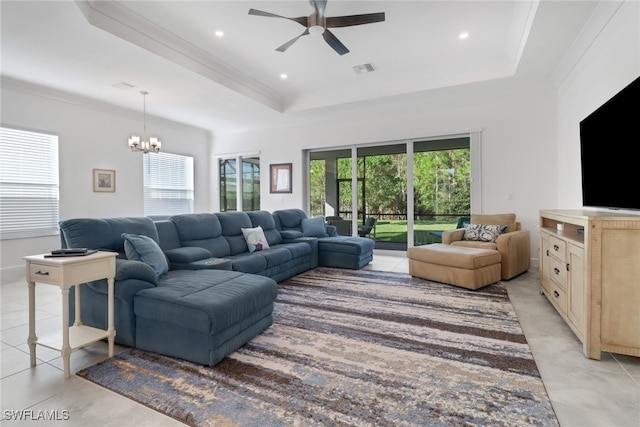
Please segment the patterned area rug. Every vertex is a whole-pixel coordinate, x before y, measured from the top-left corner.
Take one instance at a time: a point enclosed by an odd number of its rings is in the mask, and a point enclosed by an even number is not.
[[[454,425],[495,426],[557,426],[557,421],[535,363],[504,287],[498,284],[476,291],[431,282],[398,273],[317,268],[280,284],[273,326],[213,368],[136,350],[126,351],[99,364],[81,371],[78,375],[192,426],[450,426]]]

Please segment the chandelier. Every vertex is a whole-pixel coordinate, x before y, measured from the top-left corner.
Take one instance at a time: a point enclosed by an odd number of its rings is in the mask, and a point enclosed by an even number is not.
[[[130,136],[128,140],[128,144],[132,152],[136,151],[140,151],[146,154],[150,151],[158,153],[161,148],[161,141],[157,137],[151,136],[147,138],[146,119],[146,96],[149,92],[143,91],[139,93],[143,95],[143,107],[144,129],[144,138],[142,138],[138,135],[134,134]]]

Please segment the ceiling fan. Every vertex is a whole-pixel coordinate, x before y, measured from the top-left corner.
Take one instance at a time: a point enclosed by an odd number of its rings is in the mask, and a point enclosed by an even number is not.
[[[307,28],[303,33],[285,43],[276,49],[277,51],[284,52],[291,46],[301,37],[310,34],[322,34],[324,39],[340,56],[350,52],[328,28],[335,28],[353,26],[385,21],[385,12],[333,17],[325,17],[324,12],[325,12],[327,0],[310,0],[310,3],[315,10],[307,17],[290,18],[271,13],[250,8],[249,15],[281,18],[290,20],[298,23]]]

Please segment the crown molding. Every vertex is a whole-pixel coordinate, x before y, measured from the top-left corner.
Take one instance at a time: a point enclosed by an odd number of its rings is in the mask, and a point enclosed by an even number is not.
[[[560,87],[578,64],[625,2],[625,0],[610,0],[608,1],[599,1],[594,10],[570,48],[551,76],[556,87]]]
[[[133,114],[139,114],[142,118],[142,112],[137,110],[133,110],[79,95],[74,94],[53,88],[32,83],[6,76],[0,76],[0,87],[4,90],[9,90],[56,101],[81,107],[95,110],[110,114],[131,118]],[[147,114],[147,121],[152,123],[154,122],[182,130],[199,130],[211,135],[211,130],[157,116]]]
[[[206,52],[133,12],[119,1],[75,0],[77,5],[90,24],[136,45],[194,72],[235,92],[246,96],[279,112],[284,112],[284,101],[282,95],[239,70],[225,63]]]

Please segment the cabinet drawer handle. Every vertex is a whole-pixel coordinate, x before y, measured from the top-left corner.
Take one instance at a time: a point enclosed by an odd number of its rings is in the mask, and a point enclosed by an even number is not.
[[[560,270],[556,267],[554,267],[554,272],[557,276],[560,272]]]
[[[557,298],[559,298],[560,294],[556,291],[554,291],[554,296]]]
[[[558,245],[554,245],[553,248],[556,252],[559,251],[559,247]]]
[[[37,275],[39,275],[48,276],[49,274],[49,272],[43,272],[39,270],[38,271],[34,273]]]

